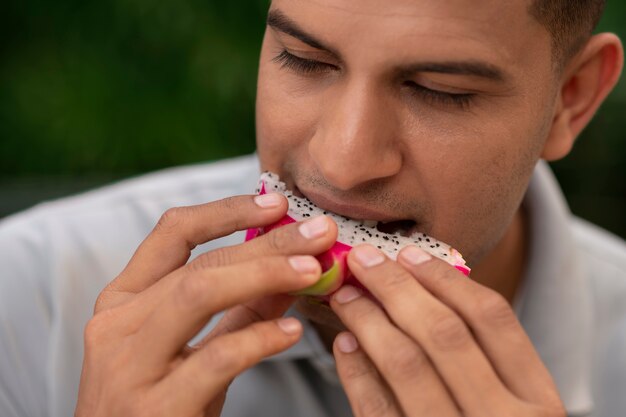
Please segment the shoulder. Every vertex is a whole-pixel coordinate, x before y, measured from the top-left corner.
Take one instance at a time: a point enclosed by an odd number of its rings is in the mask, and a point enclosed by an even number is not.
[[[0,263],[4,265],[3,282],[18,281],[25,276],[39,281],[45,287],[58,277],[66,281],[71,280],[71,275],[87,274],[93,277],[91,284],[98,282],[100,277],[108,281],[122,268],[139,244],[151,230],[162,213],[170,207],[205,203],[231,195],[250,192],[254,187],[258,173],[258,164],[255,156],[246,156],[217,162],[168,169],[134,178],[74,196],[44,203],[0,221]]]

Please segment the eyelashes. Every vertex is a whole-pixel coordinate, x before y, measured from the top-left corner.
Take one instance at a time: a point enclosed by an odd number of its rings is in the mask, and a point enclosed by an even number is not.
[[[454,105],[464,110],[469,110],[470,105],[472,104],[472,100],[475,94],[471,93],[455,94],[434,90],[423,86],[412,81],[408,81],[403,84],[411,89],[413,94],[417,95],[419,97],[424,98],[432,102],[447,105]]]
[[[447,106],[454,106],[467,111],[471,105],[475,94],[471,93],[450,93],[431,89],[423,86],[412,81],[407,81],[402,84],[411,90],[411,94],[420,99],[425,100],[431,104],[435,104]],[[337,66],[314,60],[299,57],[290,53],[286,49],[271,60],[280,65],[281,69],[286,69],[294,72],[297,74],[308,76],[327,73],[340,70]]]
[[[281,65],[281,68],[285,68],[302,74],[311,74],[328,72],[334,70],[339,70],[336,66],[318,61],[302,58],[294,55],[285,50],[284,50],[272,60]]]

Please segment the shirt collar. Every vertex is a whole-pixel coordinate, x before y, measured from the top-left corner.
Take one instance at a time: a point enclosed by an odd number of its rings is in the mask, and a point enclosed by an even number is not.
[[[523,203],[527,211],[529,220],[529,257],[522,285],[514,304],[515,311],[554,380],[566,409],[571,414],[584,414],[590,412],[593,407],[590,384],[590,369],[592,312],[590,295],[586,288],[580,259],[576,257],[569,222],[571,215],[561,191],[547,163],[541,161],[536,167]],[[305,336],[291,349],[274,356],[268,360],[309,359],[322,373],[329,382],[337,382],[333,356],[327,352],[313,327],[305,321]],[[289,314],[299,316],[294,309]]]
[[[522,286],[514,305],[517,314],[538,352],[554,379],[566,409],[571,414],[589,413],[593,407],[590,382],[591,344],[593,316],[590,293],[587,289],[582,261],[577,255],[570,226],[571,214],[564,197],[547,163],[542,161],[537,165],[523,203],[527,211],[529,219],[529,258]]]

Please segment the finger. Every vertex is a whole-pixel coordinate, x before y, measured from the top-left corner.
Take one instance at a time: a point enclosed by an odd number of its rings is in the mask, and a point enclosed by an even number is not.
[[[294,257],[270,257],[253,260],[244,263],[206,270],[198,271],[186,277],[174,288],[170,297],[164,299],[160,306],[148,317],[143,325],[133,337],[139,351],[145,352],[140,362],[149,368],[158,367],[174,358],[192,337],[199,332],[214,314],[239,304],[270,295],[293,292],[312,284],[320,278],[321,268],[316,259],[310,256],[296,256]]]
[[[461,410],[471,410],[477,412],[486,412],[487,403],[499,406],[513,400],[512,394],[506,389],[463,321],[455,312],[426,291],[408,271],[396,262],[390,260],[378,250],[370,245],[363,245],[353,249],[348,256],[349,267],[362,284],[380,301],[394,323],[421,346],[433,364]]]
[[[331,247],[334,243],[337,235],[337,226],[328,216],[320,216],[302,223],[294,223],[273,230],[267,234],[247,242],[233,246],[221,248],[205,253],[183,267],[173,272],[133,298],[133,300],[123,306],[126,326],[122,331],[127,334],[135,332],[137,328],[145,319],[165,298],[170,296],[175,286],[188,275],[203,270],[247,261],[265,256],[284,255],[316,255]]]
[[[297,254],[308,255],[316,255],[328,249],[335,243],[337,236],[337,226],[328,216],[319,216],[305,222],[294,223],[275,229],[270,232],[250,241],[236,245],[217,249],[203,254],[190,263],[189,267],[199,266],[205,268],[228,265],[258,257],[278,255],[293,255]]]
[[[192,347],[191,350],[196,350],[201,348],[213,338],[242,329],[256,322],[266,321],[281,317],[289,308],[293,303],[296,297],[283,294],[266,297],[246,303],[238,305],[226,311],[224,315],[207,336]]]
[[[345,391],[355,417],[366,417],[370,416],[385,417],[402,417],[403,415],[397,404],[393,394],[376,369],[374,365],[363,351],[359,347],[356,339],[350,332],[343,332],[338,335],[333,345],[333,350],[336,361],[337,371]]]
[[[392,389],[398,402],[407,415],[421,416],[430,414],[433,410],[437,410],[437,415],[443,417],[460,415],[454,402],[437,373],[421,348],[403,332],[393,325],[382,309],[372,301],[362,295],[360,291],[350,286],[345,286],[335,294],[331,300],[331,306],[346,327],[356,335],[366,353]]]
[[[504,383],[517,396],[527,401],[537,402],[547,400],[559,400],[552,379],[508,302],[500,294],[469,279],[444,263],[430,257],[418,248],[411,247],[401,251],[398,260],[417,280],[423,286],[436,297],[458,313],[468,325]]]
[[[168,376],[156,385],[150,395],[151,398],[158,399],[162,406],[163,415],[198,415],[217,397],[222,393],[232,379],[245,370],[267,357],[285,350],[295,344],[302,335],[302,325],[293,317],[270,322],[256,323],[241,330],[214,339],[201,349],[195,352]]]
[[[226,236],[236,231],[266,225],[275,222],[285,214],[288,206],[287,201],[281,194],[268,194],[263,196],[237,196],[206,204],[196,206],[173,208],[165,212],[154,229],[141,244],[121,274],[109,284],[97,308],[102,309],[119,302],[119,298],[127,298],[128,293],[137,293],[147,288],[155,282],[186,263],[193,249],[198,245],[220,237]]]

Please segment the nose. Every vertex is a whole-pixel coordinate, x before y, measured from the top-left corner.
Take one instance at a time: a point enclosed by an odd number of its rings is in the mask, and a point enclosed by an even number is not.
[[[309,153],[320,172],[331,185],[340,190],[348,190],[358,185],[374,180],[393,176],[400,170],[402,163],[400,146],[395,135],[397,126],[392,107],[384,96],[375,87],[364,82],[355,82],[333,87],[334,91],[327,92],[326,105],[321,111],[320,122],[308,147]]]

